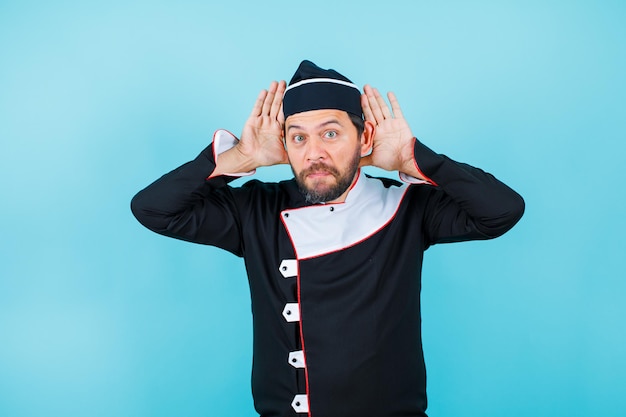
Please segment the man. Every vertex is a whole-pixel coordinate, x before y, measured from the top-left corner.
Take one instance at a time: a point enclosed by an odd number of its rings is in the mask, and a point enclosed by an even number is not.
[[[304,60],[289,83],[275,82],[259,96],[238,140],[224,130],[215,133],[213,142],[193,160],[167,174],[137,194],[132,201],[132,211],[140,222],[157,233],[198,243],[215,245],[244,258],[251,291],[254,333],[253,392],[255,407],[261,416],[365,417],[426,416],[425,372],[420,325],[420,292],[423,253],[431,244],[497,237],[511,228],[524,213],[523,198],[491,175],[433,152],[415,138],[393,93],[388,94],[391,110],[377,90],[365,85],[363,95],[347,78],[333,70],[324,70]],[[252,174],[257,167],[290,163],[295,178],[272,184],[253,180],[236,189],[226,185],[236,177]],[[399,172],[403,184],[394,180],[369,178],[358,167],[367,165]]]

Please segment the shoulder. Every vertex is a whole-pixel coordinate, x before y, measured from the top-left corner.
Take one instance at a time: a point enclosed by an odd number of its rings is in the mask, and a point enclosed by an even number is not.
[[[284,180],[277,182],[266,182],[255,179],[246,182],[240,187],[231,188],[233,195],[240,201],[245,200],[249,201],[253,199],[255,203],[268,202],[272,202],[279,205],[280,207],[297,206],[304,204],[304,199],[298,189],[295,179]]]
[[[364,175],[369,179],[376,180],[380,181],[381,185],[386,188],[392,187],[399,187],[404,186],[402,185],[404,184],[399,181],[395,180],[385,177],[377,177],[367,174]]]
[[[270,193],[283,193],[288,192],[292,189],[297,187],[294,179],[280,181],[278,182],[270,182],[262,181],[257,179],[253,179],[246,182],[238,188],[249,192]]]
[[[423,207],[434,197],[443,194],[439,188],[425,183],[408,183],[386,177],[373,176],[366,174],[367,182],[369,183],[369,187],[371,198],[379,199],[387,201],[397,201],[397,205],[414,208]]]

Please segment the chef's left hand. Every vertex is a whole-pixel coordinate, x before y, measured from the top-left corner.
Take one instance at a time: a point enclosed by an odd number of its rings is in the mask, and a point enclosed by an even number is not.
[[[404,118],[399,104],[394,93],[390,92],[387,94],[391,106],[391,110],[378,90],[368,85],[364,85],[364,93],[361,97],[361,103],[365,119],[375,124],[375,131],[372,152],[361,159],[360,166],[372,165],[390,171],[399,171],[419,178],[414,159],[414,146],[415,138],[407,122]]]

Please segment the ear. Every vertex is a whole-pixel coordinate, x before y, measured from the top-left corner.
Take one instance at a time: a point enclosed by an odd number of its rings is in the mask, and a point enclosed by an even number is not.
[[[375,125],[370,121],[365,120],[364,124],[364,128],[363,132],[361,136],[361,157],[365,156],[371,153],[373,145],[373,141],[375,134]]]

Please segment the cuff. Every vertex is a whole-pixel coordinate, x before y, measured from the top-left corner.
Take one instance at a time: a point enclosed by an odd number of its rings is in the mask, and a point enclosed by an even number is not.
[[[237,137],[230,132],[224,129],[216,130],[213,136],[213,145],[214,159],[216,166],[217,164],[219,155],[234,147],[239,141]],[[227,173],[223,175],[227,176],[238,177],[253,175],[257,170],[252,170],[252,171],[241,173]]]
[[[413,184],[426,184],[436,186],[436,184],[431,180],[426,180],[417,178],[401,172],[399,172],[399,177],[401,181],[406,183]]]

